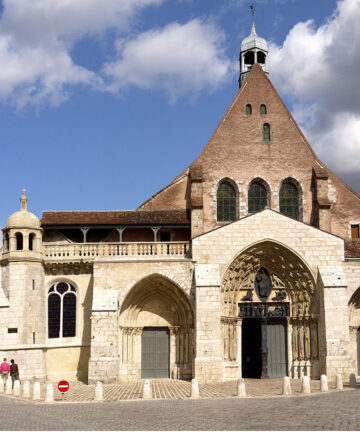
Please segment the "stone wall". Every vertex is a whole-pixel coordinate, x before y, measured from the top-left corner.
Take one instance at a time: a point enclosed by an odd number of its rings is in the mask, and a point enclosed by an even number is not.
[[[159,325],[169,327],[171,331],[171,346],[175,351],[170,353],[172,361],[171,376],[178,377],[179,370],[176,364],[176,341],[175,336],[191,345],[191,329],[183,328],[186,323],[171,323],[171,313],[166,321],[163,317],[168,315],[176,303],[176,297],[181,304],[181,295],[187,302],[191,302],[191,291],[193,276],[193,264],[191,260],[169,259],[165,260],[136,258],[126,260],[105,258],[96,260],[94,264],[94,294],[92,308],[92,331],[91,354],[89,365],[89,383],[99,379],[109,382],[117,381],[121,379],[139,379],[141,364],[141,329],[146,325],[155,326]],[[149,299],[147,304],[151,309],[141,314],[141,306],[139,317],[136,322],[126,313],[131,296],[137,287],[143,287],[144,295],[149,287],[147,280],[151,281],[151,289],[156,288],[157,280],[166,297],[175,295],[173,305],[164,305],[155,292],[153,301]],[[179,366],[189,375],[186,363]],[[125,311],[124,318],[120,319],[121,311]],[[141,293],[141,289],[139,294],[135,291],[135,300]],[[180,292],[172,293],[171,290],[180,290]],[[131,303],[131,308],[139,306]],[[183,336],[185,330],[186,336]]]

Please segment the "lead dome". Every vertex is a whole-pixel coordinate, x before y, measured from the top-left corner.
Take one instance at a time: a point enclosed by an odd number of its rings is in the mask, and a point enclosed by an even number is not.
[[[8,219],[6,224],[6,228],[40,228],[40,222],[36,215],[28,211],[27,210],[27,198],[25,194],[26,190],[24,188],[20,200],[20,210],[12,214]]]
[[[241,50],[242,52],[250,50],[254,48],[257,48],[261,50],[268,51],[268,45],[265,39],[257,35],[255,26],[255,22],[252,22],[252,26],[250,35],[243,40],[241,46]]]

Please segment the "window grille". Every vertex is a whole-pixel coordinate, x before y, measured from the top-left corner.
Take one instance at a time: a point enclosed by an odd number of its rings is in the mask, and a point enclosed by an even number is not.
[[[223,182],[218,188],[217,197],[217,221],[225,222],[232,221],[236,220],[236,193],[234,188],[227,182]]]
[[[249,186],[248,197],[248,212],[253,213],[258,212],[264,209],[267,205],[268,200],[266,187],[259,182],[254,182]]]
[[[286,182],[281,187],[279,196],[280,198],[280,212],[285,215],[295,219],[299,220],[299,193],[297,188],[294,184],[290,182]]]
[[[73,337],[76,335],[76,291],[73,286],[66,282],[58,282],[49,289],[48,294],[48,338]]]
[[[270,133],[270,125],[267,123],[266,122],[263,126],[263,138],[264,142],[270,142],[271,138]]]

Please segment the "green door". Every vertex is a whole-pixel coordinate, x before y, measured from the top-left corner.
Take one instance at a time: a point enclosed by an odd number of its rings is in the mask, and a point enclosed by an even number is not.
[[[360,375],[360,329],[358,329],[357,332],[356,336],[357,348],[357,374]]]
[[[162,327],[157,328],[155,327],[143,328],[142,339],[141,378],[169,378],[170,341],[169,329]]]
[[[267,335],[268,357],[268,373],[270,378],[280,378],[288,375],[287,366],[287,338],[286,332],[287,324],[286,319],[278,318],[269,319],[267,323]]]

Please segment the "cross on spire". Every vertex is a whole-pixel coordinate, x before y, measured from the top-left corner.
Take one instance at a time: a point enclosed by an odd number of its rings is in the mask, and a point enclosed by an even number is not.
[[[253,2],[250,6],[252,16],[254,19],[255,11],[255,6]]]

